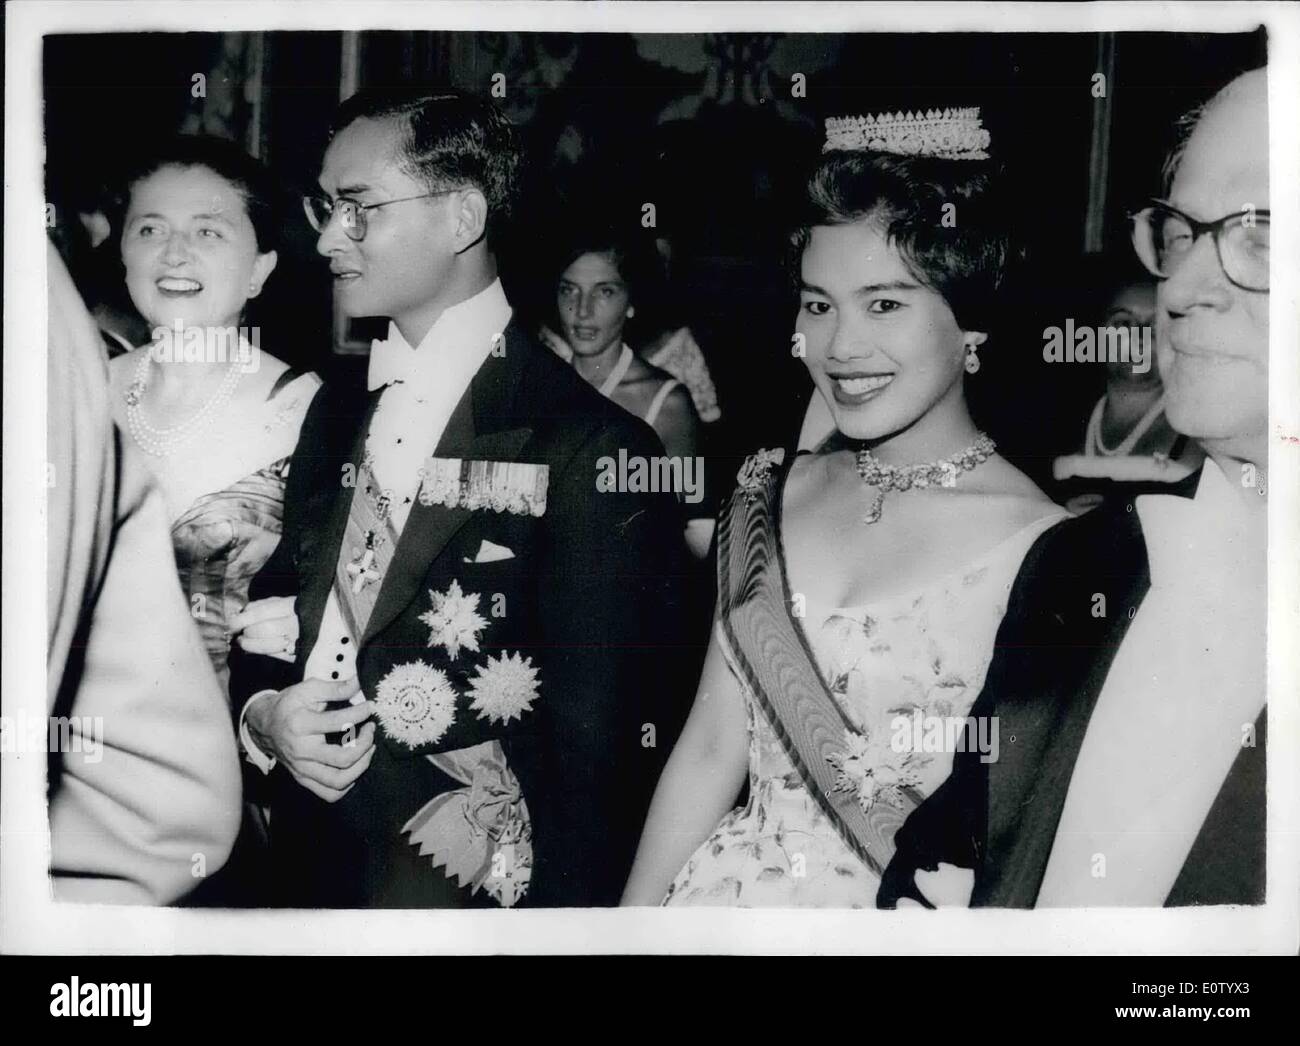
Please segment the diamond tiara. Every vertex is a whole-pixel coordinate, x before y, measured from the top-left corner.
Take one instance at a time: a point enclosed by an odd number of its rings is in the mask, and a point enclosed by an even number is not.
[[[844,150],[885,152],[908,156],[920,155],[951,159],[987,159],[989,154],[985,151],[990,142],[989,132],[982,127],[978,106],[929,111],[832,118],[826,119],[826,138],[823,151]]]

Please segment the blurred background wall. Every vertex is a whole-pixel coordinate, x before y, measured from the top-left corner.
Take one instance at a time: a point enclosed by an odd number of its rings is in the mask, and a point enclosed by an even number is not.
[[[795,305],[782,264],[787,224],[802,172],[819,150],[825,116],[978,104],[1015,202],[1013,224],[1028,259],[1013,275],[1006,309],[971,390],[979,418],[1018,462],[1036,476],[1079,428],[1074,405],[1095,401],[1103,375],[1042,365],[1042,327],[1076,316],[1101,259],[1127,258],[1127,213],[1158,188],[1172,118],[1240,72],[1266,60],[1264,31],[1248,34],[544,34],[396,32],[251,32],[50,36],[44,50],[47,180],[51,197],[83,204],[111,192],[119,163],[152,138],[179,130],[230,136],[273,167],[286,186],[285,249],[262,308],[263,345],[296,364],[328,370],[336,356],[365,350],[374,325],[341,323],[333,314],[329,277],[296,198],[314,179],[333,107],[360,85],[449,84],[496,98],[523,131],[530,163],[519,237],[503,259],[504,277],[515,305],[541,318],[551,291],[537,247],[553,221],[597,205],[639,218],[645,203],[655,204],[655,236],[671,244],[673,315],[691,326],[709,359],[723,404],[724,426],[714,451],[736,455],[792,436],[810,393],[805,370],[788,350]],[[101,265],[112,266],[116,249],[112,242],[99,247]],[[1104,97],[1094,96],[1097,72],[1106,76]],[[206,79],[201,97],[194,89],[196,72]]]

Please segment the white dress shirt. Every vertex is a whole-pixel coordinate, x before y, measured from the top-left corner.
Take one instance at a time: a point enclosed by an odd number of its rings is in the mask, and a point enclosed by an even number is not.
[[[393,491],[392,524],[400,536],[419,486],[418,470],[433,452],[455,408],[483,363],[502,339],[513,312],[498,279],[480,293],[446,310],[414,350],[390,321],[387,338],[372,345],[368,381],[369,389],[384,388],[366,436],[375,477],[381,488]],[[355,676],[358,637],[352,634],[332,589],[324,610],[317,639],[305,665],[304,679],[342,680]],[[255,746],[244,720],[253,702],[274,691],[259,692],[246,703],[240,721],[240,738],[250,761],[268,774],[276,762]]]
[[[1123,640],[1094,709],[1073,774],[1036,906],[1161,906],[1169,894],[1219,790],[1244,743],[1252,743],[1253,725],[1265,702],[1266,541],[1261,519],[1254,518],[1230,478],[1207,458],[1194,499],[1148,494],[1136,499],[1150,564],[1151,586]],[[1110,606],[1108,613],[1125,613],[1127,608]]]

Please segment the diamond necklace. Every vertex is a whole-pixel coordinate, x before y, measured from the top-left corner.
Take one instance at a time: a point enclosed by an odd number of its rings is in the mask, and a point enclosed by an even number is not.
[[[881,517],[884,497],[887,492],[895,490],[901,491],[932,486],[954,487],[959,474],[973,470],[994,454],[996,444],[987,434],[980,432],[972,445],[949,457],[934,462],[900,466],[883,464],[865,447],[857,454],[857,470],[863,481],[876,489],[872,504],[863,520],[864,524],[875,524]]]
[[[230,399],[243,374],[238,354],[234,357],[217,391],[194,415],[180,425],[163,429],[154,427],[145,419],[141,405],[149,378],[150,353],[146,351],[142,355],[132,382],[124,394],[128,427],[137,444],[149,454],[159,457],[168,456],[207,425],[216,411]]]

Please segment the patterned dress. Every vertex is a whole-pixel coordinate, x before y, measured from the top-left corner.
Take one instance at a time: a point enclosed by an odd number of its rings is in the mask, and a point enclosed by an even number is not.
[[[177,512],[171,531],[179,576],[193,616],[224,690],[228,685],[231,638],[226,629],[227,618],[247,604],[251,581],[274,551],[280,539],[285,483],[304,414],[322,382],[314,373],[300,374],[246,414],[224,418],[227,435],[214,445],[215,458],[205,471],[186,459],[187,476],[169,475],[163,486]]]
[[[822,680],[849,724],[864,735],[883,740],[869,750],[875,781],[887,783],[873,796],[876,803],[891,802],[888,781],[906,781],[913,794],[928,795],[950,774],[952,750],[896,752],[889,742],[905,716],[909,724],[908,738],[922,736],[932,717],[964,717],[981,689],[1010,589],[1025,553],[1040,533],[1064,517],[1054,514],[1020,530],[957,571],[932,580],[916,590],[858,607],[819,607],[810,603],[795,629],[802,629]],[[737,651],[727,630],[719,623],[716,637],[746,701],[749,735],[749,796],[747,804],[730,812],[691,857],[668,890],[663,905],[699,905],[873,908],[879,878],[846,844],[808,787],[768,718],[748,676],[738,665]],[[785,571],[778,550],[766,569]],[[749,651],[749,657],[771,657],[770,649]],[[730,510],[739,512],[740,494]]]
[[[228,657],[232,640],[225,626],[229,617],[246,604],[251,581],[275,549],[280,539],[285,481],[303,417],[322,381],[313,373],[288,375],[265,401],[228,406],[211,427],[185,445],[182,452],[166,457],[143,456],[166,500],[178,575],[184,596],[224,692],[228,685]],[[133,371],[140,349],[115,361],[114,366]],[[124,440],[131,440],[119,397],[115,405]]]

